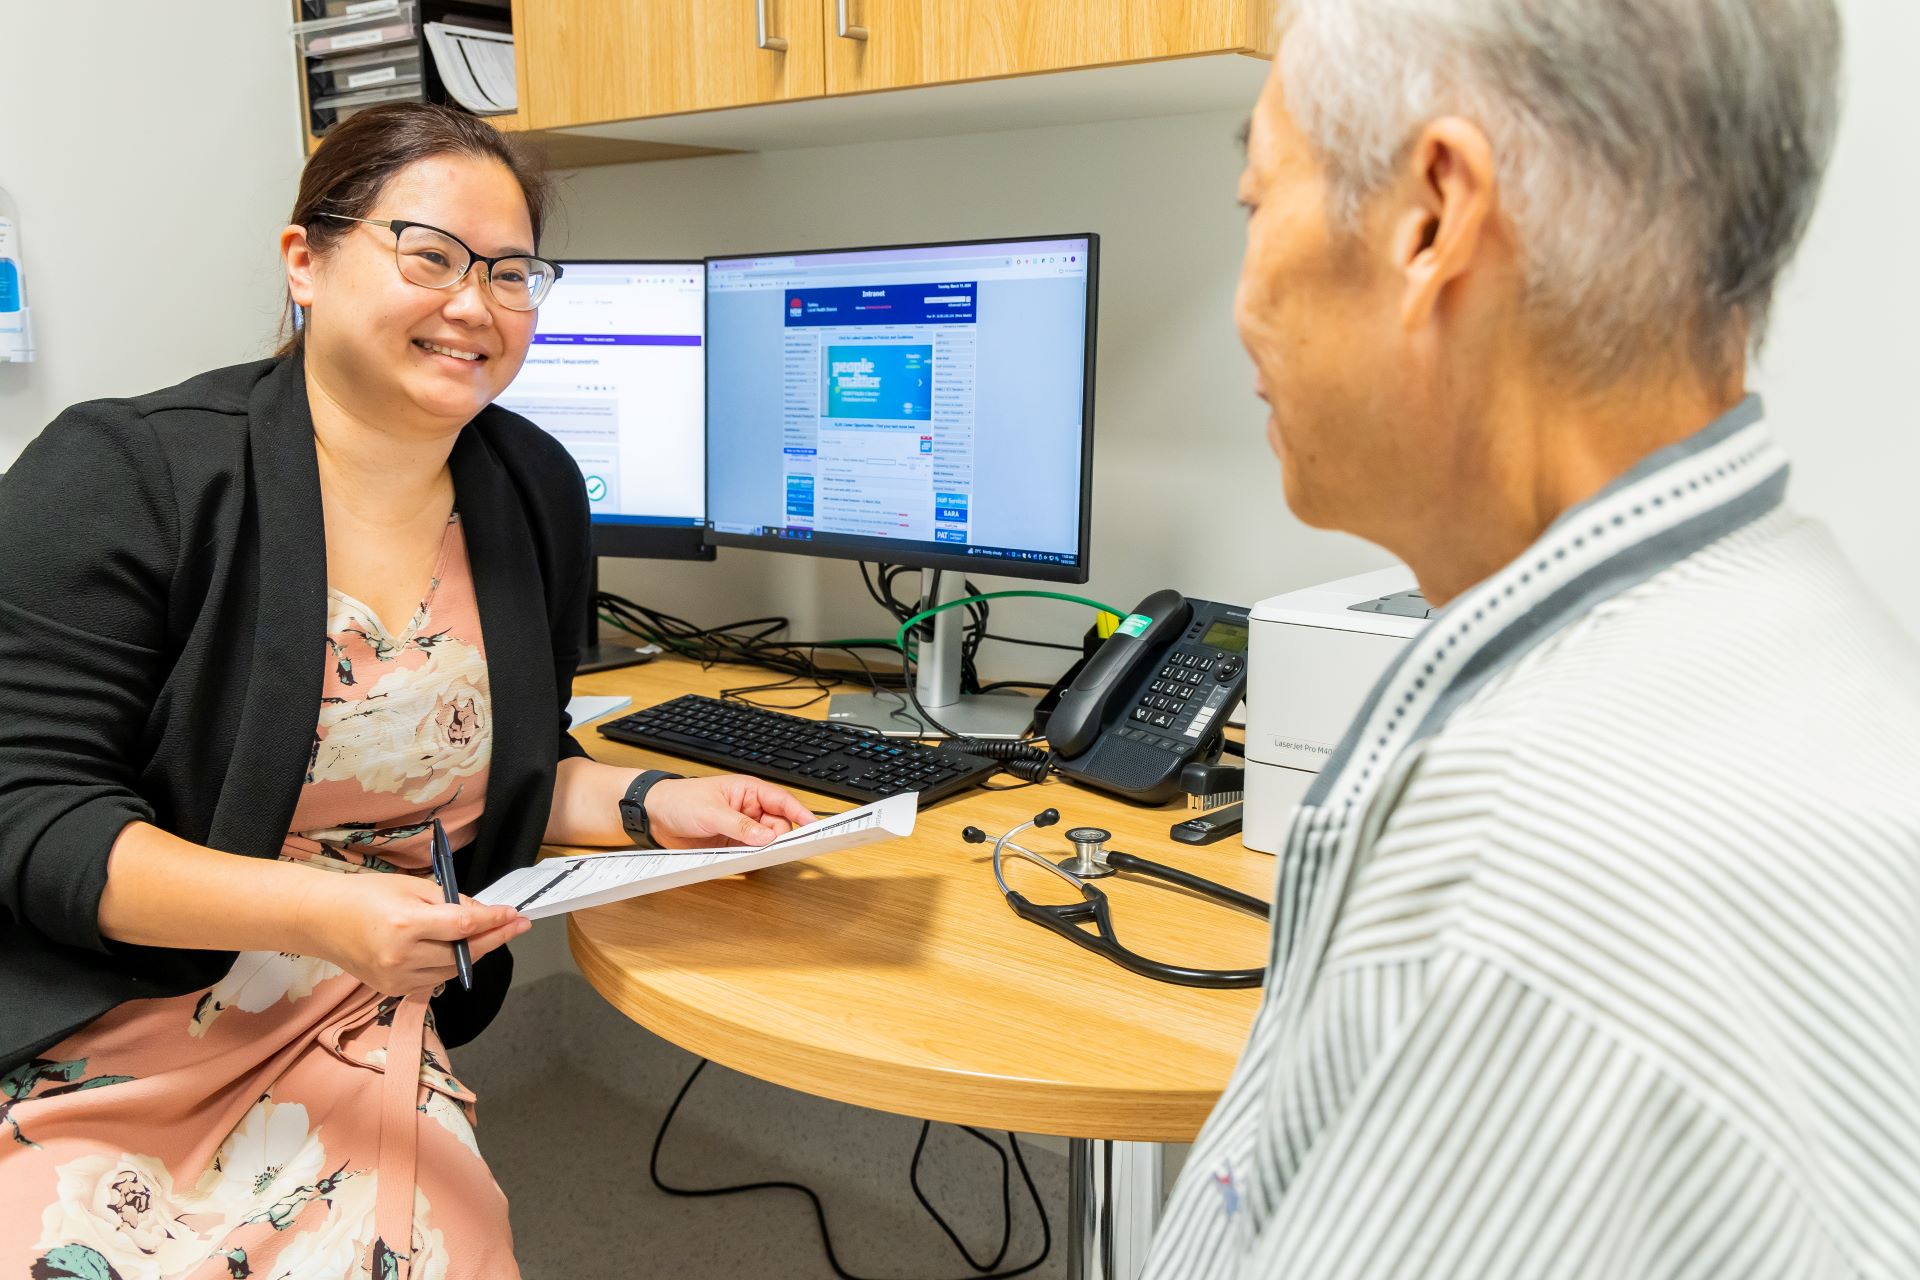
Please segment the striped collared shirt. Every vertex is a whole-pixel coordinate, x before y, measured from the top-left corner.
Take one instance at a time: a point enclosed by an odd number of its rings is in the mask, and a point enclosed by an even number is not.
[[[1524,555],[1447,606],[1385,676],[1295,816],[1279,865],[1270,987],[1242,1059],[1171,1196],[1147,1273],[1156,1280],[1268,1277],[1920,1277],[1920,650],[1858,580],[1823,529],[1783,506],[1787,467],[1751,398],[1693,437],[1652,457],[1553,524]]]

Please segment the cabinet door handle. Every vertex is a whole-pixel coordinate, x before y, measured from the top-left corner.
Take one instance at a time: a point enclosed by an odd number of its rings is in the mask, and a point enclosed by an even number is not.
[[[849,0],[838,0],[837,7],[838,28],[837,33],[840,38],[862,41],[868,40],[868,27],[849,24]]]
[[[757,48],[784,54],[788,49],[787,38],[768,35],[767,6],[768,0],[756,0],[757,38]]]

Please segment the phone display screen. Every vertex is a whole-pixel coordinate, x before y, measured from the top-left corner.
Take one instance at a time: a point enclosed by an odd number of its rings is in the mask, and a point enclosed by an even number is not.
[[[1202,644],[1237,653],[1244,653],[1248,647],[1249,631],[1248,625],[1221,620],[1211,624],[1201,638]]]

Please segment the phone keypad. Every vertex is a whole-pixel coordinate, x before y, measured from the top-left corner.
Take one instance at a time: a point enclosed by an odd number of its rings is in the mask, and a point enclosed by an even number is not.
[[[1168,750],[1185,750],[1187,745],[1174,736],[1205,704],[1212,688],[1236,678],[1243,664],[1238,658],[1196,648],[1171,653],[1129,713],[1120,736]]]

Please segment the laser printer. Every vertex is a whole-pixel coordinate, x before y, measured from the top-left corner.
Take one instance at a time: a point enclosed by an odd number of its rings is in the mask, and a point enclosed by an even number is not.
[[[1283,847],[1291,815],[1389,664],[1435,612],[1420,594],[1410,568],[1396,566],[1283,594],[1259,602],[1250,610],[1243,843],[1247,848],[1277,854]]]

